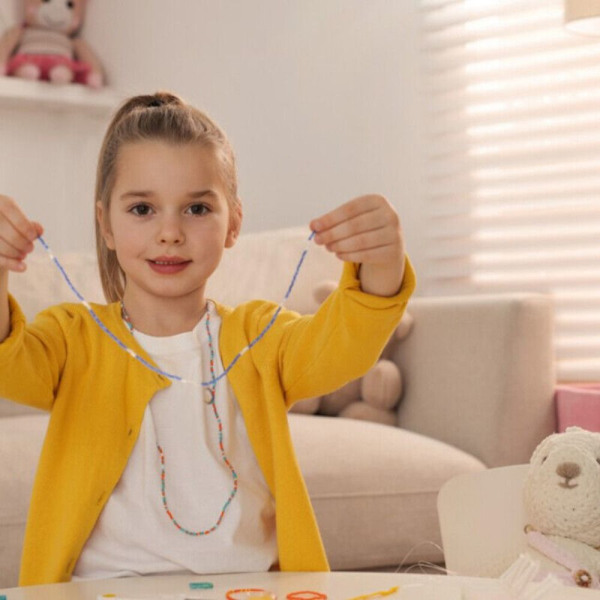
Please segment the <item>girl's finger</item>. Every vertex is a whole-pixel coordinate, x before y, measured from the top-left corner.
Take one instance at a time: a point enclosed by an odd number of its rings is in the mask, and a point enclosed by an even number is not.
[[[35,230],[36,239],[44,234],[44,230],[43,226],[39,223],[35,221],[32,222]]]
[[[4,221],[8,223],[17,233],[28,241],[33,242],[40,234],[41,226],[29,220],[24,214],[16,203],[12,199],[5,196],[0,196],[0,216],[4,216]]]
[[[27,254],[27,250],[15,247],[15,246],[1,237],[0,238],[0,256],[2,256],[11,259],[23,260]],[[31,241],[26,243],[32,246]]]
[[[349,201],[333,210],[311,221],[310,228],[318,234],[321,234],[342,223],[360,216],[366,213],[378,210],[381,206],[383,202],[388,203],[383,197],[377,196],[362,196]]]
[[[2,256],[0,256],[0,269],[4,269],[15,272],[22,272],[26,270],[26,264],[22,260],[14,259]]]
[[[399,243],[400,239],[398,231],[388,227],[379,227],[377,228],[337,240],[333,242],[326,244],[328,250],[334,252],[355,252]]]
[[[315,240],[318,244],[328,245],[349,238],[362,235],[366,233],[388,227],[395,227],[397,219],[396,214],[381,210],[374,210],[372,211],[364,212],[341,222],[320,233],[316,233]]]
[[[0,252],[1,254],[3,249],[7,251],[11,249],[20,254],[26,254],[30,252],[34,249],[33,242],[29,240],[14,229],[10,223],[0,221]]]
[[[399,261],[401,256],[401,251],[395,246],[386,245],[357,251],[339,252],[336,253],[336,257],[346,262],[351,262],[365,264],[382,264],[394,261]]]

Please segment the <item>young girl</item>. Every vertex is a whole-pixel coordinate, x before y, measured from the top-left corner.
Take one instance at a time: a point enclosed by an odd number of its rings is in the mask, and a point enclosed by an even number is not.
[[[266,301],[253,301],[231,309],[205,297],[206,282],[219,264],[223,251],[236,243],[243,214],[237,191],[234,155],[225,135],[208,117],[169,93],[130,98],[118,111],[108,129],[99,158],[96,191],[97,250],[103,287],[109,304],[92,306],[102,323],[140,357],[160,370],[154,371],[123,350],[99,327],[83,304],[65,304],[49,308],[28,325],[15,299],[8,295],[8,271],[25,271],[24,260],[43,228],[26,217],[13,200],[0,196],[0,395],[52,412],[35,482],[22,556],[21,585],[40,584],[83,578],[182,572],[201,573],[257,571],[279,568],[292,571],[329,569],[310,502],[291,446],[286,411],[295,401],[327,392],[364,373],[374,362],[400,319],[414,286],[414,274],[405,258],[399,218],[389,203],[379,195],[357,198],[311,222],[316,240],[345,262],[339,287],[312,317],[282,310],[262,339],[245,352],[225,378],[218,376],[270,323],[278,307]],[[173,381],[159,371],[177,374],[197,386]]]

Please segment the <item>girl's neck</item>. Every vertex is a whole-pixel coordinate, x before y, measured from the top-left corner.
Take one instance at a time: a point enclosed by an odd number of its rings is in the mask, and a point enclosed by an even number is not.
[[[124,316],[132,328],[141,333],[157,337],[165,337],[191,331],[206,312],[206,300],[203,296],[191,298],[186,301],[182,299],[175,300],[167,299],[160,301],[153,300],[151,304],[132,298],[125,293],[122,303],[125,311]]]

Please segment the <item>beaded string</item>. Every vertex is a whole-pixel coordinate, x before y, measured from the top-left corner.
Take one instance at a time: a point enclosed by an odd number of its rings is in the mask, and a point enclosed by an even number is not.
[[[166,463],[164,451],[158,442],[158,437],[156,444],[160,459],[161,469],[161,493],[163,506],[167,515],[175,527],[181,532],[190,536],[201,536],[208,535],[216,530],[221,523],[229,506],[237,493],[238,489],[238,476],[232,464],[228,458],[224,447],[223,436],[223,428],[222,423],[215,400],[216,396],[216,383],[208,388],[211,398],[210,402],[217,425],[218,431],[218,443],[222,459],[231,472],[233,485],[231,490],[214,525],[208,529],[195,531],[185,528],[177,521],[169,507],[167,498],[166,487]],[[215,373],[215,365],[214,360],[215,356],[210,326],[210,310],[208,309],[206,313],[205,322],[210,352],[210,357],[209,361],[212,380],[216,382]]]
[[[307,590],[291,592],[286,595],[287,600],[327,600],[327,595],[323,593],[315,591]]]
[[[216,403],[216,383],[208,388],[208,400],[204,402],[212,405],[214,417],[217,423],[219,449],[223,460],[231,472],[233,483],[232,489],[223,507],[217,520],[213,526],[206,530],[193,531],[182,526],[175,518],[168,504],[166,489],[166,460],[164,450],[158,442],[158,435],[155,429],[155,435],[157,440],[156,445],[159,456],[161,468],[161,493],[162,503],[166,513],[173,524],[180,532],[192,536],[200,536],[207,535],[215,531],[221,523],[230,504],[237,493],[238,487],[238,476],[231,462],[228,458],[224,446],[223,427]],[[216,381],[215,372],[215,355],[212,335],[210,327],[210,309],[207,305],[206,315],[204,319],[207,333],[209,350],[209,365],[212,381]],[[123,303],[121,301],[122,316],[130,332],[134,333],[134,328]]]
[[[234,589],[226,591],[226,600],[241,600],[240,595],[249,600],[276,600],[276,595],[272,592],[262,588],[241,588],[239,589]]]
[[[105,326],[91,306],[76,288],[58,259],[53,253],[41,235],[37,238],[49,257],[56,266],[70,289],[87,310],[93,319],[105,334],[109,336],[118,346],[150,370],[173,381],[209,388],[228,375],[231,370],[242,356],[261,340],[272,326],[283,308],[293,289],[307,253],[309,245],[317,232],[312,231],[306,242],[306,246],[302,252],[287,290],[271,319],[260,333],[245,347],[238,353],[219,376],[209,381],[198,382],[187,380],[178,375],[166,372],[150,363],[123,342]]]

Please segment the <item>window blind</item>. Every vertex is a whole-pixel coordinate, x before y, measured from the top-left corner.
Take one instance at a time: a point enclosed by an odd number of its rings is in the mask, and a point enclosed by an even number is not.
[[[577,36],[563,29],[563,0],[420,0],[424,108],[426,128],[425,186],[428,220],[428,269],[423,282],[427,295],[537,291],[553,295],[555,303],[555,333],[559,380],[564,381],[600,381],[600,38]]]

